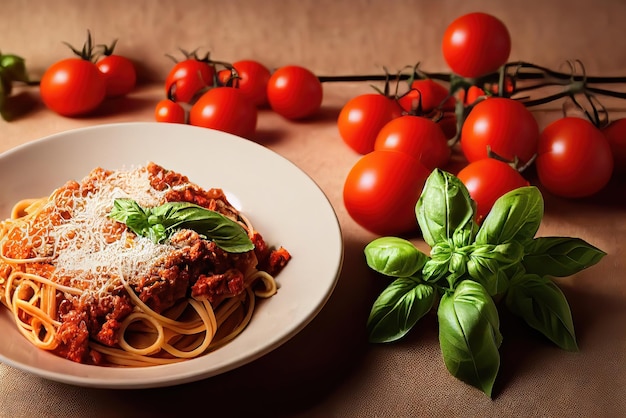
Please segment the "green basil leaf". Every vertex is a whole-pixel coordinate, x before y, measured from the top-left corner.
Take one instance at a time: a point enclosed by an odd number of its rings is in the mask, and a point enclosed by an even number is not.
[[[531,274],[519,275],[511,281],[505,300],[506,306],[510,311],[524,319],[527,324],[540,332],[557,345],[565,350],[574,351],[578,350],[575,334],[573,321],[568,303],[563,293],[549,278]]]
[[[423,190],[415,209],[418,222],[424,239],[428,245],[432,247],[436,244],[451,239],[457,233],[456,241],[462,236],[461,242],[454,243],[458,246],[472,244],[476,228],[474,220],[475,203],[470,197],[469,193],[463,183],[457,178],[451,174],[435,168],[426,180]]]
[[[131,199],[115,199],[113,207],[109,214],[109,217],[119,222],[126,224],[128,228],[138,235],[142,235],[143,236],[148,229],[149,225],[148,220],[148,213],[135,201]]]
[[[476,237],[476,244],[500,244],[515,240],[522,243],[535,237],[543,217],[544,207],[542,195],[535,186],[526,186],[511,191],[503,195],[497,200],[481,226]]]
[[[504,244],[494,245],[486,244],[474,246],[473,250],[469,256],[468,267],[468,272],[471,278],[483,285],[488,292],[492,296],[503,293],[508,288],[508,278],[506,272],[509,267],[520,262],[524,254],[524,247],[516,241],[512,241]]]
[[[464,280],[458,285],[453,293],[445,294],[441,299],[438,310],[439,328],[439,339],[445,365],[451,374],[461,380],[481,390],[490,397],[499,370],[500,362],[499,348],[502,341],[502,337],[499,328],[499,317],[495,304],[487,292],[479,283],[469,280]]]
[[[598,263],[606,254],[606,253],[583,240],[578,238],[560,237],[540,237],[529,241],[526,245],[526,254],[523,259],[523,264],[527,272],[542,276],[546,275],[560,277],[566,277],[572,275]]]
[[[433,287],[411,278],[398,278],[389,285],[378,297],[372,307],[367,323],[367,327],[370,341],[377,343],[390,342],[401,338],[414,327],[421,318],[432,309],[435,298],[435,292]]]
[[[377,272],[392,277],[408,277],[413,275],[422,269],[428,258],[429,257],[415,247],[410,241],[404,239],[393,237],[382,237],[374,240],[367,245],[364,250],[365,255],[368,266]]]

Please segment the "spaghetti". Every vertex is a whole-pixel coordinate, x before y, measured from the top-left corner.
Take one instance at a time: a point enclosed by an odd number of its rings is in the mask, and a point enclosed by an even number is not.
[[[45,198],[21,200],[14,205],[10,218],[0,222],[0,300],[12,313],[19,331],[36,347],[77,362],[100,365],[143,366],[171,363],[200,356],[225,344],[244,330],[252,317],[257,299],[270,297],[278,291],[275,277],[292,257],[286,249],[269,247],[250,221],[229,203],[221,188],[203,189],[184,176],[153,163],[130,170],[107,170],[96,168],[80,182],[70,181]],[[218,213],[237,223],[245,232],[254,246],[253,250],[236,253],[229,252],[201,233],[182,227],[162,242],[155,242],[134,232],[109,216],[115,199],[132,199],[144,207],[155,207],[167,202],[187,202]]]

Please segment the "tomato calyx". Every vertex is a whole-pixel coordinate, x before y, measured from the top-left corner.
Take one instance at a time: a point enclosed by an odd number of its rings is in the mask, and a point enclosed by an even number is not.
[[[520,173],[522,173],[531,166],[532,166],[535,161],[537,157],[537,153],[533,154],[529,161],[522,163],[520,159],[516,155],[512,161],[498,154],[491,149],[491,146],[487,145],[487,158],[492,158],[507,164]]]
[[[95,63],[99,55],[97,52],[97,47],[94,43],[90,30],[87,30],[87,37],[85,42],[80,50],[76,48],[69,43],[65,41],[62,42],[70,48],[75,55],[84,60],[89,61]]]

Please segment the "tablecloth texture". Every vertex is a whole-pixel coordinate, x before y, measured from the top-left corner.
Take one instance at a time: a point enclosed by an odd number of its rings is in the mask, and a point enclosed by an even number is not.
[[[439,347],[436,316],[428,316],[406,338],[393,344],[373,345],[367,342],[365,324],[372,302],[387,283],[367,268],[362,248],[376,236],[359,227],[348,215],[342,203],[342,185],[348,171],[359,157],[340,140],[335,119],[346,100],[371,88],[365,83],[325,83],[323,109],[314,119],[298,122],[287,121],[267,109],[260,112],[258,135],[253,139],[291,160],[315,180],[330,199],[340,221],[344,240],[344,264],[335,290],[324,309],[303,331],[274,351],[243,367],[202,381],[166,388],[127,390],[90,389],[52,382],[0,363],[0,417],[134,417],[188,415],[201,411],[204,416],[399,417],[442,416],[469,417],[626,417],[626,254],[623,243],[626,233],[626,180],[615,180],[596,197],[572,201],[545,194],[546,214],[538,235],[578,236],[609,253],[594,267],[558,282],[571,304],[580,350],[575,354],[558,349],[510,315],[502,313],[502,363],[492,399],[452,377],[445,368]],[[155,102],[164,94],[158,81],[166,71],[163,53],[176,53],[176,47],[209,46],[220,59],[258,58],[276,66],[290,62],[305,65],[320,74],[351,74],[379,71],[383,64],[395,69],[419,60],[435,70],[444,70],[438,40],[445,25],[453,16],[476,8],[501,15],[511,28],[514,41],[513,55],[552,67],[571,57],[587,58],[590,73],[626,73],[626,45],[620,26],[626,14],[626,6],[620,1],[587,2],[577,1],[540,2],[454,1],[310,1],[152,2],[42,1],[24,2],[9,0],[0,6],[0,51],[23,54],[35,72],[65,54],[61,40],[79,44],[88,27],[103,41],[119,37],[119,50],[136,56],[143,83],[128,97],[113,101],[93,116],[72,119],[58,116],[39,103],[26,115],[11,122],[0,121],[0,152],[47,135],[83,126],[130,121],[152,121]],[[542,127],[562,113],[558,105],[535,112]],[[17,91],[37,102],[36,87]],[[621,111],[619,102],[611,112]]]

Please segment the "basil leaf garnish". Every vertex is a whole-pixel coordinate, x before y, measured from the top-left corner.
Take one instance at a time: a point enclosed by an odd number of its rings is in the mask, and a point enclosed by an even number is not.
[[[421,269],[427,261],[428,257],[418,249],[409,241],[404,239],[393,237],[382,237],[372,241],[364,249],[367,265],[375,271],[387,276],[398,277],[407,277],[411,276]]]
[[[542,276],[548,275],[558,277],[564,277],[572,275],[589,267],[599,262],[606,254],[606,253],[583,240],[579,238],[561,237],[540,237],[532,240],[526,244],[526,254],[522,260],[524,267],[528,273],[532,273]]]
[[[398,278],[383,290],[374,303],[367,322],[367,327],[370,341],[380,343],[393,341],[402,337],[415,326],[419,319],[431,310],[435,299],[435,292],[432,286],[422,283],[412,278]]]
[[[254,249],[254,245],[243,227],[231,219],[219,213],[188,202],[169,202],[153,208],[143,208],[135,201],[131,199],[115,199],[113,208],[109,214],[111,218],[127,225],[129,229],[138,235],[146,237],[157,243],[165,242],[177,229],[190,229],[215,242],[217,246],[225,251],[233,253],[242,253]]]
[[[505,300],[506,305],[510,311],[524,319],[529,326],[539,331],[557,345],[565,350],[578,351],[572,317],[569,305],[563,293],[549,278],[531,274],[524,274],[512,279]]]
[[[499,347],[502,341],[502,337],[499,328],[499,317],[495,304],[487,292],[479,283],[469,280],[459,283],[454,292],[445,294],[441,299],[438,310],[439,332],[439,339],[444,362],[450,373],[459,379],[480,389],[490,397],[499,370],[500,362]]]

